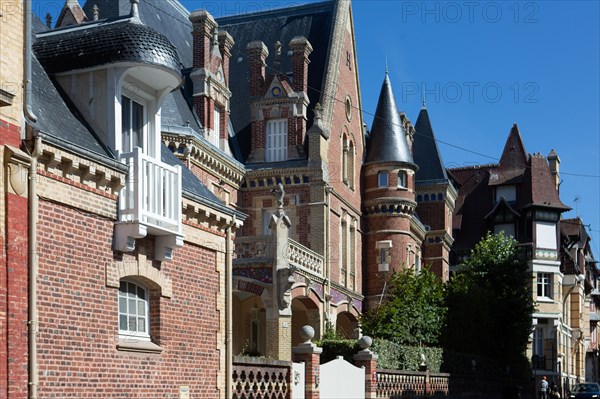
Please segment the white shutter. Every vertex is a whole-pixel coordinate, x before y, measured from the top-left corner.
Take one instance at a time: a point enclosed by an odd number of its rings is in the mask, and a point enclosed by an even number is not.
[[[218,149],[219,147],[220,135],[220,120],[221,114],[219,109],[218,108],[214,108],[214,122],[212,142]]]
[[[269,162],[285,161],[287,158],[287,134],[288,126],[287,119],[279,119],[275,120],[268,120],[266,126],[266,161]]]

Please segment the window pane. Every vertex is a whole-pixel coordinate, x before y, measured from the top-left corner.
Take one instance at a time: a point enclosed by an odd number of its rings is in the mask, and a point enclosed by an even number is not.
[[[131,135],[130,131],[131,123],[131,100],[123,95],[121,103],[122,109],[122,152],[131,152]]]
[[[145,300],[145,291],[142,287],[138,286],[137,287],[137,295],[139,299]]]
[[[138,302],[138,307],[137,314],[140,315],[145,315],[145,302],[141,301]]]
[[[132,331],[137,331],[136,324],[136,317],[134,316],[129,316],[129,322],[127,330]]]
[[[137,331],[140,332],[146,332],[145,329],[145,318],[139,317],[138,316],[137,322],[138,320],[137,327]]]
[[[120,315],[119,318],[119,329],[122,330],[127,330],[127,316],[125,315]]]
[[[121,296],[119,298],[119,312],[122,313],[126,313],[127,311],[127,299]]]
[[[143,148],[143,106],[136,102],[133,102],[132,115],[132,148],[139,147]]]
[[[135,299],[129,299],[128,304],[128,313],[131,314],[136,314],[136,303]]]
[[[135,285],[131,283],[127,283],[128,285],[128,289],[129,297],[135,297],[136,287],[137,289],[136,285]]]
[[[384,171],[382,171],[378,173],[378,186],[381,187],[387,187],[388,185],[388,172]]]

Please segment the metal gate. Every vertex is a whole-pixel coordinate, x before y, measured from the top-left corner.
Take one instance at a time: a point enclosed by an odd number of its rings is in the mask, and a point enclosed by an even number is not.
[[[365,372],[364,368],[359,368],[344,360],[342,356],[338,356],[336,359],[320,366],[320,399],[365,399]]]
[[[292,378],[291,385],[292,399],[305,399],[305,362],[299,363],[292,363]]]

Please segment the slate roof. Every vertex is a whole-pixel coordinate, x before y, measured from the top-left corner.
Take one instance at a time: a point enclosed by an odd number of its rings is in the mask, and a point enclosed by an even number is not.
[[[175,48],[165,36],[142,24],[135,18],[124,18],[123,19],[98,21],[46,32],[40,33],[33,47],[36,56],[47,72],[51,74],[67,71],[87,68],[120,62],[133,62],[153,65],[167,68],[180,74],[182,66]]]
[[[411,165],[416,168],[410,151],[397,107],[388,75],[387,71],[382,86],[371,131],[369,137],[369,148],[367,149],[366,164],[378,162],[397,162]]]
[[[277,71],[290,77],[292,69],[291,58],[287,55],[289,41],[296,36],[305,36],[315,50],[309,55],[310,63],[308,74],[308,94],[310,102],[307,113],[308,120],[307,126],[311,127],[313,120],[313,109],[316,103],[320,101],[320,91],[322,90],[333,23],[333,1],[323,2],[236,16],[217,18],[219,29],[224,29],[233,37],[235,44],[232,49],[229,87],[232,92],[230,116],[241,151],[242,162],[248,157],[250,149],[250,121],[249,72],[246,45],[253,41],[262,40],[269,49],[269,55],[266,61],[266,74],[270,76],[275,70],[274,61],[275,53],[273,46],[277,40],[282,44],[281,63]]]
[[[412,148],[415,163],[420,167],[416,174],[416,184],[423,183],[448,182],[448,177],[446,171],[431,124],[427,109],[423,107],[420,112],[415,125],[415,133]]]

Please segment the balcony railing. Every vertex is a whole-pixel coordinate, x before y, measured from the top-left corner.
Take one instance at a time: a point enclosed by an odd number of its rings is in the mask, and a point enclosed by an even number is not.
[[[235,250],[236,258],[234,262],[235,265],[249,265],[255,263],[262,263],[274,261],[274,256],[275,236],[257,236],[237,237],[235,243]],[[283,253],[283,258],[292,265],[296,267],[302,272],[320,277],[323,277],[324,263],[324,257],[292,239],[288,239],[287,244]]]
[[[171,166],[164,163],[143,153],[141,148],[136,148],[133,152],[120,154],[120,160],[129,166],[129,173],[126,184],[122,189],[119,195],[119,210],[118,221],[115,225],[114,249],[127,252],[135,249],[135,239],[142,238],[149,234],[155,236],[155,260],[172,260],[173,248],[183,246],[182,219],[182,175],[180,166]]]
[[[120,159],[129,166],[129,174],[126,185],[120,193],[119,210],[119,221],[124,222],[141,222],[151,229],[157,229],[171,231],[175,233],[181,233],[181,194],[182,190],[181,175],[181,167],[168,165],[143,153],[142,149],[138,147],[133,152],[121,154]]]

